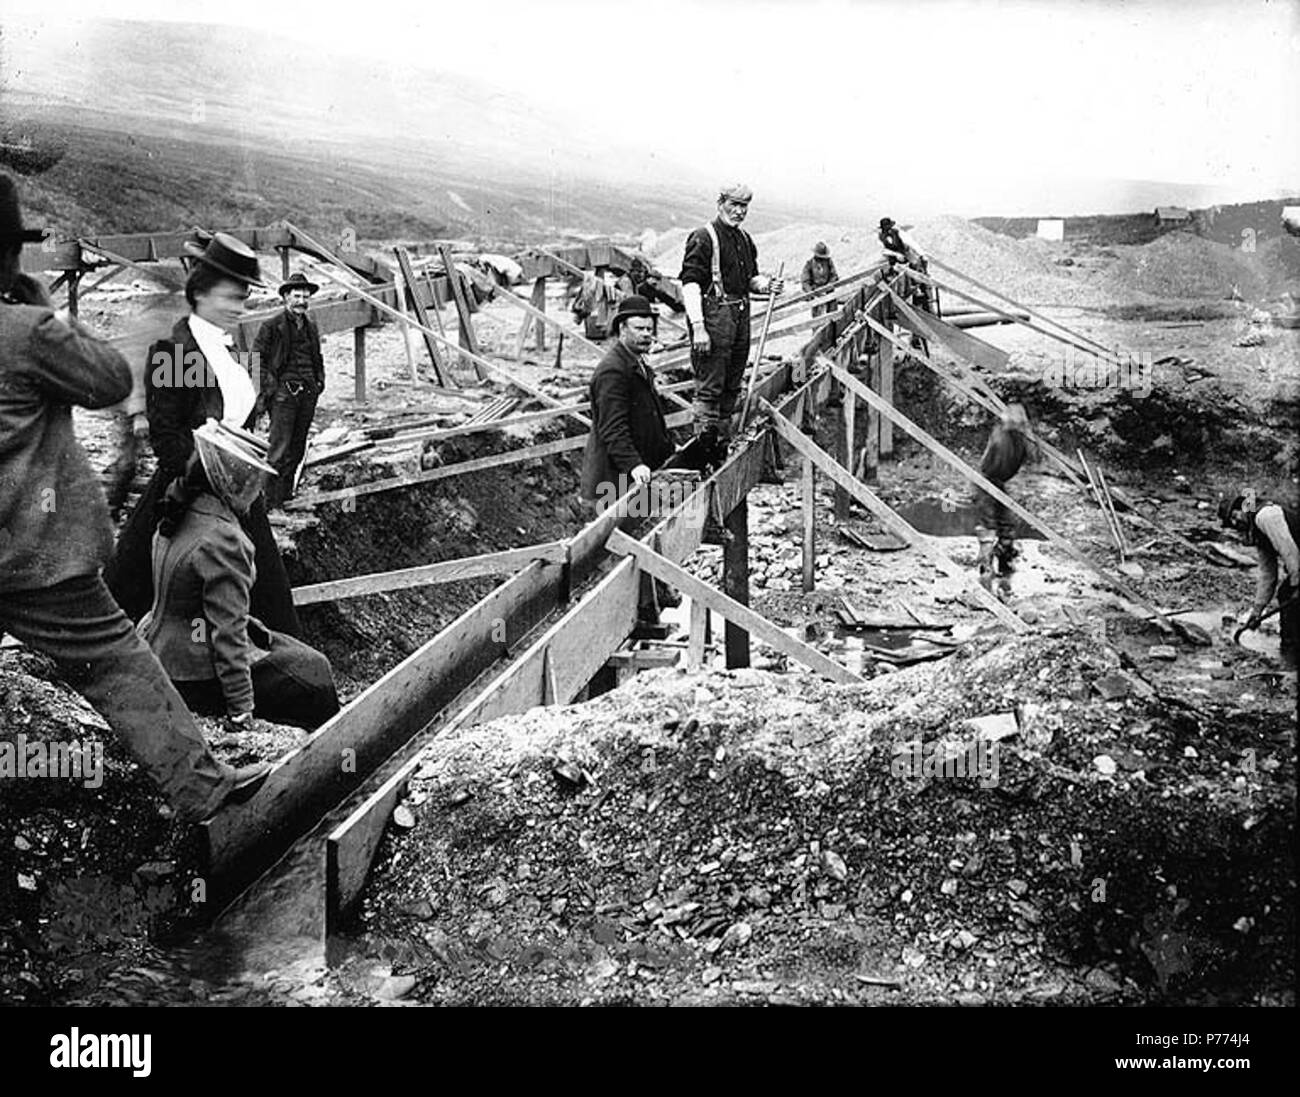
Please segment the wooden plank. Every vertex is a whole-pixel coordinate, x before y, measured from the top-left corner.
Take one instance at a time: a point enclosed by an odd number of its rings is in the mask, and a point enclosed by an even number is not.
[[[549,325],[557,330],[561,337],[567,337],[576,341],[585,346],[599,356],[604,356],[606,350],[576,331],[567,330],[558,320],[552,318],[542,311],[504,287],[497,287],[497,296],[523,311],[534,319],[539,326]]]
[[[451,477],[559,454],[586,446],[587,434],[553,441],[421,472],[357,485],[348,488],[299,496],[294,502],[295,506],[304,506],[349,500],[364,495],[434,482]],[[667,417],[666,421],[670,427],[680,426],[690,421],[690,412],[679,412]]]
[[[853,479],[810,439],[803,435],[794,424],[765,401],[760,406],[766,411],[779,434],[797,450],[814,461],[827,476],[839,482],[892,532],[920,551],[947,576],[961,579],[968,590],[1000,620],[1017,632],[1025,631],[1028,627],[1017,615],[976,582],[970,583],[970,575],[934,546],[861,482]]]
[[[494,591],[352,701],[297,748],[277,762],[259,793],[246,804],[228,807],[202,825],[207,847],[209,872],[228,880],[250,880],[332,807],[360,786],[364,779],[425,726],[439,709],[438,699],[453,697],[515,642],[559,596],[562,566],[538,561]]]
[[[311,265],[313,271],[338,285],[343,285],[379,311],[435,337],[450,347],[450,342],[430,329],[406,317],[397,309],[388,305],[367,291],[347,286],[329,270]],[[505,384],[513,385],[548,406],[561,406],[560,401],[538,388],[516,377],[501,367],[475,354],[472,360],[493,379]],[[570,417],[590,429],[591,421],[575,413],[569,413]],[[457,352],[463,357],[471,353],[458,348]]]
[[[300,606],[491,575],[512,574],[536,560],[558,563],[566,560],[566,545],[559,540],[515,549],[437,562],[431,564],[331,581],[294,588],[292,592],[294,604]]]
[[[1010,354],[942,320],[914,309],[899,294],[889,290],[894,305],[904,321],[912,330],[934,342],[939,342],[964,359],[992,373],[998,373],[1005,370],[1010,360]]]
[[[416,283],[407,251],[401,247],[395,247],[394,252],[410,303],[418,321],[426,329],[430,328],[429,317],[424,304],[416,290]],[[460,387],[449,369],[445,368],[437,344],[428,330],[422,333],[438,383],[453,389]]]
[[[806,594],[815,590],[815,556],[816,552],[815,529],[816,525],[815,502],[815,468],[811,460],[804,457],[801,479],[802,544],[802,589]]]
[[[919,427],[868,390],[859,392],[867,402],[876,404],[882,415],[890,418],[915,439],[958,471],[968,480],[1000,502],[1081,565],[1160,620],[1164,620],[1163,615],[1142,596],[1121,579],[1109,573],[1076,548],[1070,541],[1054,530]],[[856,380],[845,373],[840,379],[857,384]]]
[[[459,332],[462,345],[476,356],[479,350],[473,327],[470,308],[463,282],[451,256],[450,249],[445,245],[439,245],[438,251],[443,263],[452,291],[459,322]]]
[[[844,684],[861,684],[863,680],[813,648],[797,640],[747,607],[708,586],[668,559],[619,531],[613,531],[606,547],[612,552],[633,557],[642,569],[679,590],[686,596],[700,600],[713,611],[738,624],[772,648],[833,681]]]

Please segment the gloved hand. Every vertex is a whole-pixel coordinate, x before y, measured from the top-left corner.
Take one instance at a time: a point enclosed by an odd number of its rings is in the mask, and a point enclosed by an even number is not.
[[[643,464],[639,464],[631,470],[631,475],[634,483],[640,485],[648,482],[651,478],[651,471],[647,465]]]

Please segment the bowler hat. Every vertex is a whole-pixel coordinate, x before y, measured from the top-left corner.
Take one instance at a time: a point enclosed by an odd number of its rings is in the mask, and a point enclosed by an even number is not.
[[[24,229],[16,187],[12,179],[6,175],[0,175],[0,241],[38,242],[44,239],[48,231],[41,229]]]
[[[279,286],[278,293],[281,297],[287,292],[294,289],[306,289],[312,296],[318,291],[320,287],[306,278],[302,271],[293,273],[288,279]]]
[[[883,217],[880,221],[880,229],[886,229],[891,227],[894,225],[894,221],[888,217]]]
[[[828,246],[825,242],[818,242],[814,248],[814,256],[821,258],[827,258],[830,254]]]
[[[639,317],[657,319],[657,315],[652,308],[649,301],[645,297],[633,294],[623,298],[618,304],[617,310],[610,323],[610,332],[616,334],[622,322],[628,318]]]
[[[203,249],[187,242],[184,246],[185,252],[194,259],[241,283],[259,286],[264,286],[255,253],[243,242],[230,234],[218,232],[211,237]]]

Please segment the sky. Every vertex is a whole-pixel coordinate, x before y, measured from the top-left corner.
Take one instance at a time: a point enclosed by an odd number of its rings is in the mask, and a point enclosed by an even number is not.
[[[389,0],[371,6],[256,0],[113,0],[112,17],[217,22],[284,33],[316,46],[390,65],[417,66],[468,76],[518,96],[587,136],[610,136],[710,178],[738,178],[796,201],[812,192],[849,205],[857,192],[908,194],[916,211],[1093,213],[1102,193],[1116,209],[1126,209],[1120,180],[1153,180],[1217,188],[1227,202],[1300,192],[1300,1],[1108,2],[957,0],[751,2],[482,0]],[[103,12],[102,3],[65,0],[42,16],[48,25]]]

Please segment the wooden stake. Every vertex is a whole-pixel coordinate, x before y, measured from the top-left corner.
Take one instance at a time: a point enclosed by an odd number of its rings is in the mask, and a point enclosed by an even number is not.
[[[703,602],[693,599],[690,603],[687,654],[687,667],[691,670],[699,670],[705,665],[710,637],[710,611]]]
[[[532,306],[544,315],[546,306],[546,276],[539,276],[534,282],[531,293]],[[540,322],[536,326],[536,350],[540,353],[546,351],[546,325]]]
[[[886,341],[881,344],[877,389],[882,399],[891,405],[894,401],[894,344],[890,341]],[[887,418],[883,418],[878,421],[879,440],[879,456],[881,460],[891,460],[893,456],[893,423]],[[893,325],[890,320],[887,325],[892,329]]]
[[[353,329],[354,347],[354,394],[357,401],[363,404],[367,399],[366,350],[366,329],[363,325]]]
[[[429,318],[422,300],[419,295],[409,256],[405,248],[395,247],[394,252],[398,265],[398,274],[409,298],[409,302],[416,317],[424,328],[429,328]],[[445,369],[436,341],[428,333],[422,333],[435,375],[439,384],[449,388],[460,388],[450,369]]]
[[[727,597],[741,606],[749,606],[749,549],[747,500],[742,499],[723,521],[724,530],[731,535],[723,538],[723,568],[724,590]],[[736,621],[726,616],[725,635],[725,654],[727,668],[749,667],[750,663],[749,633]]]

